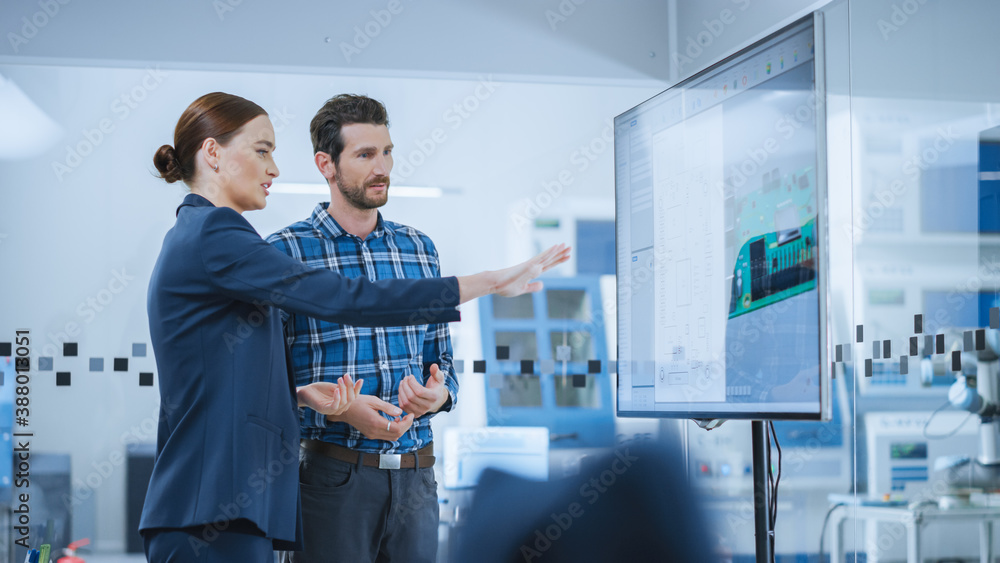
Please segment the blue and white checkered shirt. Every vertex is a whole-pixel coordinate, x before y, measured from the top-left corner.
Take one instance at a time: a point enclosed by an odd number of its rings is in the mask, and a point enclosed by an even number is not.
[[[425,383],[429,377],[429,366],[436,362],[446,375],[445,382],[450,396],[440,411],[448,411],[456,404],[458,385],[452,363],[452,349],[448,323],[384,328],[355,327],[282,312],[297,386],[322,381],[334,382],[344,373],[364,381],[362,392],[398,406],[398,387],[403,378],[412,374]],[[364,276],[373,281],[394,278],[427,278],[440,276],[439,258],[435,246],[427,236],[412,227],[384,220],[378,215],[376,228],[364,240],[345,231],[326,210],[328,203],[320,203],[307,220],[295,223],[269,236],[266,241],[309,266],[327,268],[351,278]],[[368,439],[347,423],[328,421],[325,416],[307,408],[300,408],[302,437],[330,442],[361,451],[376,453],[404,453],[418,450],[432,441],[430,414],[417,418],[410,429],[396,442]]]

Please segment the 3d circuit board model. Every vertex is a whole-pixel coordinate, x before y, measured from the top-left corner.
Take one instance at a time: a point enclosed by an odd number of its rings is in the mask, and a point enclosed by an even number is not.
[[[765,174],[762,189],[738,203],[735,229],[745,241],[739,249],[735,261],[729,311],[730,319],[815,288],[816,281],[816,231],[814,179],[814,169],[810,167],[781,177],[776,169],[772,174]],[[791,223],[797,226],[776,230],[777,217],[781,217],[784,225]],[[772,213],[762,213],[764,209],[776,210]]]

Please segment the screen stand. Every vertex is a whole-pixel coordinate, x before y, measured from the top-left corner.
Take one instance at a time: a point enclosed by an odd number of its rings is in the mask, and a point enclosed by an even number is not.
[[[753,420],[751,424],[754,510],[755,522],[755,544],[756,562],[761,563],[771,563],[773,555],[770,538],[772,537],[773,531],[770,526],[768,505],[769,501],[767,471],[770,462],[765,427],[766,421]]]

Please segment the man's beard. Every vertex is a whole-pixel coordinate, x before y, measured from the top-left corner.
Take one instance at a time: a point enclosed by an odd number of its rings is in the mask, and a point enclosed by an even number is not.
[[[345,199],[353,206],[359,209],[375,209],[387,204],[388,192],[390,181],[388,176],[378,177],[362,185],[345,185],[338,176],[336,180],[338,189]],[[372,185],[384,183],[386,187],[385,191],[381,194],[375,194],[369,195],[366,189]]]

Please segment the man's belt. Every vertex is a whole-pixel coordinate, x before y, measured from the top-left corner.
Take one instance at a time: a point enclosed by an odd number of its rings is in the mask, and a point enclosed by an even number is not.
[[[321,454],[328,457],[354,464],[358,463],[358,458],[362,455],[362,465],[384,469],[403,469],[432,467],[435,462],[432,443],[414,452],[399,454],[379,454],[360,452],[339,445],[312,439],[301,439],[301,446],[304,450]]]

